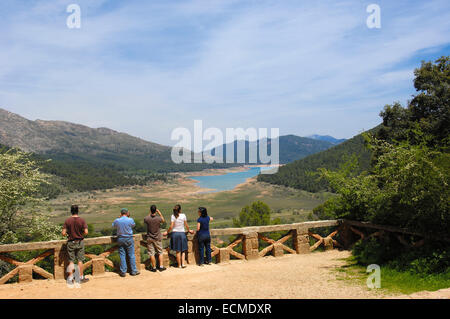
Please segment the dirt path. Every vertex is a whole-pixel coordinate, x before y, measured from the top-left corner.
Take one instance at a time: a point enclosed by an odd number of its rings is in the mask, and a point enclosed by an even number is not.
[[[194,266],[189,266],[185,269],[171,268],[162,273],[153,273],[143,270],[139,276],[122,278],[113,273],[109,273],[100,278],[96,277],[78,289],[71,289],[67,287],[64,281],[50,281],[44,280],[22,285],[14,284],[0,286],[0,298],[153,298],[378,298],[386,296],[362,286],[353,285],[340,281],[335,280],[336,274],[332,269],[346,263],[342,259],[349,256],[349,252],[333,250],[333,251],[303,255],[288,255],[279,258],[267,257],[254,261],[233,261],[228,264],[220,264],[202,267]]]

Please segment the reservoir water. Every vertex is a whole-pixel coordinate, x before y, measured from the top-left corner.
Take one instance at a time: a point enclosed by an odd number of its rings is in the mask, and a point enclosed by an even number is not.
[[[247,179],[255,176],[259,174],[263,170],[269,168],[263,167],[252,167],[245,171],[239,172],[234,172],[228,173],[221,175],[197,176],[191,176],[190,178],[196,181],[198,181],[197,185],[203,188],[213,189],[212,193],[213,192],[225,191],[234,189],[238,185],[244,183]]]

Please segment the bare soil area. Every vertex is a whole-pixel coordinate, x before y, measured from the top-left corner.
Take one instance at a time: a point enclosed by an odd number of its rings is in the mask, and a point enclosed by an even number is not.
[[[90,281],[79,288],[68,288],[64,281],[36,280],[28,284],[11,284],[0,286],[0,298],[145,298],[262,298],[398,298],[450,298],[450,289],[433,292],[417,293],[409,296],[387,295],[374,290],[369,290],[366,286],[352,284],[348,282],[336,280],[335,268],[345,264],[344,258],[349,257],[349,252],[334,250],[328,252],[314,253],[306,255],[287,255],[278,258],[266,257],[253,261],[232,261],[227,264],[216,264],[202,267],[191,265],[184,269],[171,268],[161,273],[153,273],[142,269],[140,276],[122,278],[114,273],[108,273],[101,277],[90,277]]]

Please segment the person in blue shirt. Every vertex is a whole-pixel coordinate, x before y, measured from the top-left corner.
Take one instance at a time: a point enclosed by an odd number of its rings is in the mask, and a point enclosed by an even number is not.
[[[133,219],[129,217],[130,215],[128,209],[124,208],[121,211],[121,216],[115,220],[111,225],[116,228],[117,232],[117,238],[118,250],[120,258],[120,276],[125,277],[127,271],[127,267],[126,256],[128,256],[129,261],[131,269],[130,275],[135,276],[140,274],[136,266],[133,233],[133,228],[135,227],[135,223]]]
[[[199,207],[198,211],[199,217],[197,221],[197,234],[199,249],[200,260],[199,261],[199,266],[203,266],[203,264],[210,265],[211,263],[211,239],[210,235],[209,226],[210,221],[214,221],[212,217],[208,216],[206,207]],[[204,261],[204,256],[206,250],[206,261]]]

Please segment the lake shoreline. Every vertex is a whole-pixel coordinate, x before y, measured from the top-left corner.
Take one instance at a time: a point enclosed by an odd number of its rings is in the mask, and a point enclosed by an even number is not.
[[[251,180],[256,180],[256,178],[260,173],[264,166],[262,165],[253,165],[251,166],[247,165],[231,169],[217,169],[205,171],[201,174],[188,174],[183,177],[187,179],[193,180],[196,186],[202,188],[205,193],[214,193],[226,191],[233,191],[241,185],[245,185]]]

